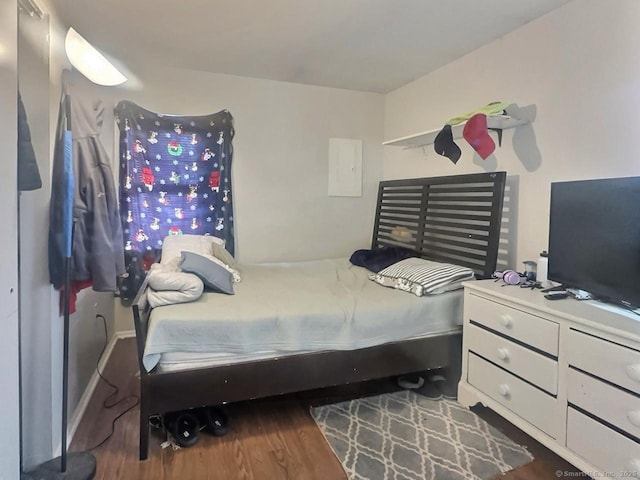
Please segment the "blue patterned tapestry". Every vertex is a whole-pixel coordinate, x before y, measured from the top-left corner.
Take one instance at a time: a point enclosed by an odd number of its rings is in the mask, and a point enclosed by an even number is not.
[[[234,255],[234,236],[231,180],[233,121],[231,114],[225,110],[209,115],[192,117],[157,114],[144,109],[131,102],[121,101],[114,110],[120,133],[120,208],[128,276],[119,288],[122,299],[133,298],[150,264],[158,259],[163,239],[168,235],[195,234],[216,236],[225,240],[227,250]]]

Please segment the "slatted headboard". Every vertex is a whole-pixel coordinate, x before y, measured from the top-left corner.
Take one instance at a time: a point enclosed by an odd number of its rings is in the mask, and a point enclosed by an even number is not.
[[[372,248],[383,246],[401,246],[414,250],[427,259],[466,266],[474,270],[477,278],[490,278],[496,268],[502,216],[506,172],[487,173],[385,181],[380,182],[372,244]]]

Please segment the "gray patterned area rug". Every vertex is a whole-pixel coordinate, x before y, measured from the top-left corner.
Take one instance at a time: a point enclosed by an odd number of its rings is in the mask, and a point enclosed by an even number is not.
[[[533,458],[529,452],[509,439],[468,409],[453,401],[444,399],[436,401],[428,399],[409,391],[404,391],[312,408],[312,415],[351,480],[415,480],[420,479],[447,480],[488,479],[496,475],[530,462]]]

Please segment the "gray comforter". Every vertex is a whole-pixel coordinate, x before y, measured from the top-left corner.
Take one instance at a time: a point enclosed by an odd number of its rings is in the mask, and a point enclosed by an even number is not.
[[[235,285],[235,295],[205,293],[196,301],[184,304],[162,306],[152,310],[143,363],[149,371],[157,365],[163,354],[182,353],[209,354],[218,359],[218,363],[234,363],[238,359],[264,358],[265,352],[273,355],[326,350],[349,350],[458,329],[462,321],[462,290],[428,297],[418,297],[410,293],[383,287],[369,280],[368,270],[350,264],[346,258],[303,262],[240,266],[243,281]]]

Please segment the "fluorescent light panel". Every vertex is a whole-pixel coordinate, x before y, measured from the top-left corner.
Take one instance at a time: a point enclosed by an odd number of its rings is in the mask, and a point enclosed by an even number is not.
[[[65,48],[67,56],[73,66],[91,81],[99,85],[108,86],[113,86],[121,84],[128,80],[127,78],[97,50],[79,34],[73,28],[69,28],[65,40]]]

